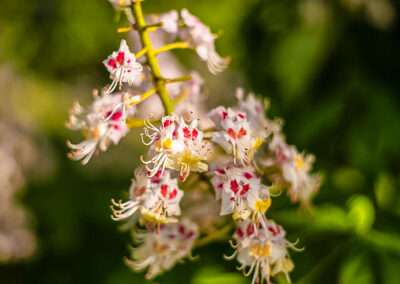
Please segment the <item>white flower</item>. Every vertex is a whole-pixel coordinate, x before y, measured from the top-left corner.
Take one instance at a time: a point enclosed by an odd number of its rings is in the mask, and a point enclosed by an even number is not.
[[[263,165],[270,167],[278,167],[281,172],[281,176],[274,175],[276,176],[274,177],[282,180],[288,184],[288,193],[293,202],[301,202],[301,205],[308,206],[312,198],[318,191],[321,183],[319,174],[311,174],[312,166],[315,160],[314,155],[307,155],[298,152],[298,151],[294,146],[288,145],[282,133],[278,132],[273,134],[273,138],[269,144],[269,157],[263,161]]]
[[[267,221],[265,228],[248,221],[240,223],[234,235],[236,243],[234,247],[237,251],[229,258],[237,257],[237,260],[240,264],[239,270],[242,270],[247,277],[253,273],[252,284],[258,283],[262,283],[264,279],[270,284],[270,277],[282,272],[284,273],[290,282],[288,273],[292,270],[294,266],[288,255],[288,248],[296,249],[293,244],[289,243],[285,238],[285,232],[282,227],[271,221]]]
[[[175,10],[165,13],[160,15],[159,19],[162,24],[162,28],[165,32],[173,34],[177,34],[178,33],[179,23],[179,16],[177,11]]]
[[[181,212],[179,204],[183,196],[183,191],[179,189],[176,179],[172,178],[167,170],[163,174],[159,171],[155,176],[150,177],[142,170],[138,170],[135,174],[136,179],[132,181],[132,184],[130,190],[130,200],[126,202],[116,202],[112,199],[113,220],[123,220],[131,217],[135,217],[136,213],[140,211],[140,216],[143,221],[150,223],[161,223],[176,222],[176,219],[172,216],[179,216]]]
[[[212,140],[219,145],[229,154],[233,154],[235,163],[238,161],[243,165],[251,164],[256,150],[260,147],[263,142],[263,137],[253,130],[248,121],[246,113],[239,111],[235,111],[230,108],[226,109],[225,107],[218,107],[209,113],[209,116],[216,125],[217,131],[213,133]]]
[[[134,54],[130,52],[129,48],[125,40],[122,40],[118,51],[114,52],[105,60],[103,62],[110,74],[110,77],[113,81],[106,93],[112,93],[118,85],[121,88],[122,83],[127,83],[130,85],[136,85],[140,84],[143,78],[142,72],[143,68],[141,64],[137,62]]]
[[[316,158],[312,155],[307,155],[300,153],[299,154],[293,146],[292,150],[292,154],[287,162],[282,164],[282,173],[284,178],[290,185],[288,191],[289,195],[293,202],[300,202],[305,206],[309,205],[311,199],[319,189],[320,185],[320,176],[317,174],[311,174],[312,165]]]
[[[217,198],[222,200],[220,215],[225,215],[234,213],[234,219],[248,219],[249,217],[258,219],[264,215],[271,203],[267,187],[261,184],[260,178],[258,178],[251,167],[240,168],[232,166],[228,166],[224,168],[219,168],[214,171],[214,175],[211,181],[215,190]]]
[[[238,100],[238,105],[237,109],[242,112],[246,113],[247,119],[253,130],[261,137],[265,139],[272,133],[281,130],[281,124],[280,120],[270,120],[266,117],[265,113],[269,106],[268,101],[264,101],[264,103],[260,100],[252,93],[249,93],[246,97],[243,89],[239,88],[236,91],[236,96]]]
[[[142,137],[144,145],[151,145],[150,154],[153,157],[148,161],[143,161],[146,165],[152,176],[160,170],[162,172],[167,168],[177,170],[181,179],[184,181],[191,171],[196,172],[202,172],[207,171],[208,165],[204,162],[207,158],[209,151],[208,143],[203,140],[203,134],[197,126],[197,120],[193,120],[190,124],[186,124],[183,118],[172,115],[173,116],[167,116],[162,119],[160,128],[157,128],[149,122]],[[145,136],[149,141],[143,140]]]
[[[223,58],[216,52],[215,47],[215,43],[216,35],[212,34],[209,28],[196,17],[190,13],[186,8],[181,11],[181,17],[184,24],[186,27],[180,30],[180,37],[184,40],[190,43],[196,51],[199,56],[202,60],[207,62],[208,67],[211,73],[215,74],[222,71],[226,68],[229,63],[229,58]]]
[[[142,243],[138,248],[133,249],[132,254],[132,260],[128,259],[126,261],[127,265],[136,271],[140,271],[147,268],[146,278],[151,279],[163,272],[170,269],[178,262],[185,258],[190,256],[195,240],[198,236],[198,229],[196,224],[186,219],[178,223],[166,224],[150,229],[148,232],[135,234]]]
[[[67,127],[73,130],[81,130],[85,135],[85,140],[78,144],[67,143],[71,150],[69,157],[74,160],[82,160],[82,164],[87,164],[93,155],[97,150],[106,151],[111,143],[118,144],[122,137],[126,135],[129,130],[126,124],[126,117],[134,113],[135,109],[131,107],[128,111],[127,104],[127,94],[116,94],[99,96],[95,94],[94,101],[88,109],[83,108],[77,101],[70,110],[70,115]]]

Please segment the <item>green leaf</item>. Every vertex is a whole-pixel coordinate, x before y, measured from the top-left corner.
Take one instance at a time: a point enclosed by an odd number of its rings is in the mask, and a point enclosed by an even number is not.
[[[367,256],[363,255],[355,255],[347,258],[342,267],[339,276],[339,284],[370,284],[374,283],[374,277]]]
[[[393,177],[388,173],[381,173],[375,183],[374,189],[376,201],[379,207],[386,209],[394,208],[393,207],[396,200],[395,197],[396,192],[395,191],[395,182]]]
[[[368,232],[371,228],[374,222],[375,218],[375,210],[373,205],[371,201],[365,196],[360,195],[356,195],[351,198],[348,203],[349,211],[348,216],[349,220],[352,224],[355,231],[360,234]]]
[[[367,233],[369,234],[364,234],[359,236],[361,239],[369,244],[379,251],[385,250],[384,251],[400,253],[400,235],[392,234],[394,233],[375,231],[377,230],[372,230]]]
[[[292,226],[301,227],[306,230],[311,231],[336,231],[341,232],[350,230],[352,225],[348,220],[348,215],[346,211],[341,208],[337,206],[331,205],[325,205],[313,208],[312,212],[299,211],[297,210],[286,211],[276,214],[275,216],[278,220],[286,225]]]
[[[342,191],[347,192],[353,192],[362,189],[365,185],[365,177],[361,171],[355,168],[349,167],[343,167],[338,169],[333,173],[332,178],[333,183],[335,187],[336,188]]]
[[[218,284],[222,283],[239,284],[244,284],[248,282],[248,280],[243,276],[239,273],[230,273],[224,272],[214,267],[206,267],[204,268],[199,270],[193,278],[192,282],[190,283],[195,284]]]

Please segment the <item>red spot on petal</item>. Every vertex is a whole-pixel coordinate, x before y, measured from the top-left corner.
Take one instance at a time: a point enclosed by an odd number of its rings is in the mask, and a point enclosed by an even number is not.
[[[115,60],[111,58],[111,60],[110,58],[107,62],[107,66],[111,67],[111,68],[115,69],[117,68],[117,64]]]
[[[250,185],[248,184],[244,184],[242,187],[242,189],[240,193],[240,195],[245,195],[250,189]]]
[[[187,239],[191,239],[194,235],[195,234],[194,231],[189,231],[186,236]]]
[[[183,133],[183,134],[185,138],[190,138],[191,136],[191,132],[189,128],[187,127],[186,127],[182,129]]]
[[[247,235],[247,236],[251,236],[255,231],[254,224],[249,224],[246,231]]]
[[[244,237],[244,233],[242,229],[241,228],[237,228],[236,231],[236,233],[239,238],[243,238]]]
[[[226,111],[222,111],[221,114],[222,119],[225,120],[227,118],[228,114]]]
[[[237,114],[239,118],[244,119],[246,118],[246,115],[243,113],[239,113]]]
[[[198,137],[199,132],[196,128],[192,130],[192,138],[195,139]]]
[[[170,119],[166,119],[163,123],[163,127],[165,128],[169,127],[172,123],[172,120]]]
[[[168,185],[164,184],[162,185],[161,186],[161,195],[165,198],[167,196],[168,190]]]
[[[253,178],[253,174],[249,172],[245,172],[244,175],[244,176],[246,179],[250,179]]]
[[[118,53],[116,59],[117,62],[121,65],[125,64],[124,63],[125,57],[125,53],[121,51],[119,52]]]
[[[237,135],[237,138],[241,138],[246,135],[247,135],[247,131],[243,128],[240,128],[240,129]]]
[[[279,235],[281,231],[279,226],[275,226],[271,225],[272,226],[268,226],[268,231],[269,231],[274,235],[272,236],[276,236]]]
[[[169,198],[170,200],[175,198],[176,197],[178,192],[176,188],[175,187],[169,195]]]
[[[237,181],[236,180],[232,180],[230,183],[230,187],[233,193],[234,191],[235,195],[237,193],[239,189],[239,185]]]
[[[236,139],[236,133],[235,132],[232,128],[228,128],[227,133],[231,138]]]

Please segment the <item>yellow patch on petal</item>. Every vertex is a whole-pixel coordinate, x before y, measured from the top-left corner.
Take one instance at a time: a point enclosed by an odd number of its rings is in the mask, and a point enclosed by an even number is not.
[[[289,272],[293,270],[294,268],[294,264],[291,259],[287,258],[285,259],[284,259],[282,263],[282,267],[284,272]]]
[[[232,216],[235,221],[240,220],[244,220],[248,219],[251,214],[251,211],[249,210],[243,210],[239,211],[235,211]]]
[[[264,200],[260,199],[259,199],[256,201],[255,208],[256,211],[264,214],[269,208],[271,205],[271,198],[269,198]]]
[[[253,147],[254,151],[258,149],[263,143],[264,142],[263,139],[262,139],[258,137],[253,142],[252,149]]]
[[[168,224],[166,223],[176,222],[176,220],[172,218],[167,218],[166,216],[159,214],[153,212],[146,209],[142,208],[141,213],[142,220],[146,223],[147,223],[166,224]]]
[[[264,243],[266,244],[262,244],[252,245],[250,248],[250,254],[255,257],[268,257],[270,254],[271,249],[270,246],[269,242]]]
[[[161,147],[164,149],[170,150],[172,148],[173,144],[173,143],[172,139],[168,138],[166,138],[162,140],[161,143]]]
[[[305,162],[302,156],[300,155],[296,155],[294,162],[295,163],[295,167],[299,170],[301,170],[305,168]]]

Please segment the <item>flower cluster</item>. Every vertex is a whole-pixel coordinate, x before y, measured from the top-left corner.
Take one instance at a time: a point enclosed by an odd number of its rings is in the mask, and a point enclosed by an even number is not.
[[[171,35],[179,37],[186,42],[193,48],[195,49],[197,54],[201,60],[205,61],[211,73],[215,74],[224,70],[229,62],[229,58],[223,58],[216,52],[215,45],[215,40],[218,36],[211,32],[210,28],[193,15],[186,9],[182,9],[181,11],[171,11],[161,15],[159,17],[163,30]]]
[[[131,53],[126,41],[122,41],[120,48],[103,62],[113,82],[99,96],[96,92],[94,103],[86,109],[75,103],[68,124],[70,128],[83,131],[86,139],[78,144],[67,143],[71,147],[70,157],[86,164],[96,152],[107,150],[110,144],[116,144],[134,127],[143,127],[141,141],[148,149],[141,159],[142,164],[135,170],[127,201],[112,200],[112,220],[124,222],[125,229],[132,230],[138,245],[126,263],[135,270],[147,270],[146,278],[152,278],[169,269],[184,258],[190,257],[192,250],[222,235],[227,238],[233,223],[236,228],[234,235],[235,255],[246,275],[253,274],[253,283],[260,283],[279,273],[287,275],[293,268],[287,249],[295,247],[285,239],[285,231],[266,215],[272,203],[272,187],[286,188],[293,202],[300,201],[307,205],[319,186],[319,177],[311,173],[313,158],[297,152],[296,147],[287,145],[282,132],[282,122],[278,119],[272,120],[265,116],[268,104],[259,100],[254,94],[246,94],[241,88],[236,91],[237,105],[230,107],[219,106],[208,112],[204,106],[204,80],[193,70],[190,77],[167,78],[162,76],[160,70],[166,67],[159,56],[176,48],[194,49],[201,59],[207,62],[210,71],[214,74],[223,70],[229,61],[217,55],[215,48],[216,35],[196,17],[186,10],[169,12],[149,18],[144,18],[140,1],[126,1],[134,7],[129,13],[134,19],[133,27],[138,48],[136,54]],[[163,39],[161,47],[153,45],[150,33],[155,31],[172,39],[179,38],[183,42],[166,43]],[[148,110],[155,98],[162,103],[163,110],[148,114]],[[130,9],[121,2],[118,9]],[[172,69],[180,69],[172,63],[167,66]],[[143,106],[147,116],[142,118]]]
[[[126,264],[136,270],[142,270],[148,268],[146,275],[146,278],[150,279],[162,272],[171,269],[178,261],[191,256],[191,251],[195,241],[198,236],[198,229],[197,225],[189,220],[185,219],[179,223],[165,224],[157,228],[151,227],[145,232],[136,234],[137,240],[142,243],[140,246],[132,251],[132,259],[126,259]]]
[[[267,221],[264,227],[258,226],[251,222],[245,221],[240,223],[233,236],[235,243],[231,243],[235,250],[232,256],[226,258],[229,259],[236,257],[240,265],[239,270],[243,270],[245,275],[253,275],[251,284],[262,283],[264,279],[270,284],[270,277],[280,273],[284,273],[289,282],[290,280],[288,273],[295,267],[288,254],[288,247],[297,250],[294,245],[285,239],[285,232],[281,226],[272,221]]]

